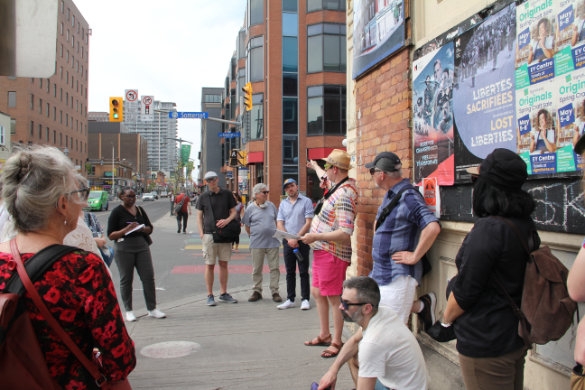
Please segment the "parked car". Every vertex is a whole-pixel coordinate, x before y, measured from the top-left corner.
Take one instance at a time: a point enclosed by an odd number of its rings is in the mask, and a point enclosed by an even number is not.
[[[99,210],[99,211],[104,210],[108,210],[109,204],[108,193],[105,191],[91,191],[88,198],[87,203],[88,208],[92,211]]]
[[[166,191],[162,191],[160,195],[161,199],[163,197],[167,198],[168,196],[168,192]]]
[[[145,193],[144,195],[143,193],[142,200],[145,201],[154,201],[155,199],[155,197],[153,193]]]
[[[157,192],[156,191],[152,191],[151,193],[154,197],[155,199],[159,199],[159,196]]]

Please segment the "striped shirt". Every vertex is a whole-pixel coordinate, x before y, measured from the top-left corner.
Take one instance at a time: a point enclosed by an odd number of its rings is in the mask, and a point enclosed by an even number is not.
[[[345,183],[332,194],[328,199],[324,201],[323,206],[319,215],[315,215],[312,222],[310,233],[328,233],[340,229],[345,233],[351,236],[353,234],[357,203],[357,198],[356,181],[353,179],[348,179]],[[350,262],[352,254],[351,242],[316,241],[310,245],[313,250],[324,250],[344,261]]]
[[[375,280],[381,286],[389,284],[400,276],[413,276],[419,283],[422,276],[422,261],[414,265],[396,264],[391,258],[393,253],[403,251],[413,252],[417,247],[421,231],[430,223],[439,221],[426,205],[423,198],[418,189],[410,184],[409,179],[404,179],[391,188],[385,196],[376,216],[377,221],[383,208],[387,206],[398,192],[405,186],[412,187],[403,193],[399,202],[374,234],[372,255],[374,262],[373,269],[369,276]]]

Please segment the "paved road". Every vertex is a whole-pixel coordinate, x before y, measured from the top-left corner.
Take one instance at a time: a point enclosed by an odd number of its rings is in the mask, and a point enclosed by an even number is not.
[[[158,303],[166,303],[187,297],[205,293],[206,289],[203,272],[205,268],[197,226],[195,208],[189,219],[187,234],[177,234],[176,217],[170,217],[170,201],[166,199],[160,199],[153,202],[143,202],[139,200],[137,204],[143,207],[154,225],[154,231],[152,235],[153,243],[151,249],[155,270]],[[227,292],[251,284],[252,261],[250,252],[248,248],[249,240],[246,233],[242,233],[240,245],[240,252],[232,254]],[[134,310],[145,309],[145,304],[142,294],[142,287],[137,273],[135,271],[134,282]],[[118,200],[110,204],[109,211],[99,211],[95,212],[103,228],[107,230],[107,220],[113,208],[120,204]],[[113,263],[111,268],[113,281],[119,296],[119,276],[117,268]],[[281,266],[281,281],[285,278],[284,262],[281,254],[280,262]],[[219,295],[219,284],[216,273],[216,280],[214,286],[214,294]],[[269,289],[264,289],[264,299],[271,297]],[[286,291],[282,290],[281,295],[286,299]],[[269,275],[265,274],[264,281],[268,281]],[[264,272],[268,272],[267,265]]]

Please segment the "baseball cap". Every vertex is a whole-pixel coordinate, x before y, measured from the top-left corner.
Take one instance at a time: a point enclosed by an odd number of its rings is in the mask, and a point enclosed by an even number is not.
[[[364,168],[370,169],[374,167],[378,168],[386,172],[391,172],[398,171],[401,166],[401,161],[397,155],[391,152],[382,152],[375,156],[374,162],[366,163]]]
[[[204,179],[206,180],[211,179],[219,177],[218,176],[215,172],[211,171],[209,171],[204,175]]]
[[[527,179],[528,175],[527,170],[527,165],[521,157],[508,149],[498,148],[488,155],[482,162],[479,167],[468,168],[467,171],[472,174],[478,175],[487,181],[488,183],[501,190],[512,191],[520,190],[522,186]]]
[[[283,191],[284,189],[287,185],[292,183],[297,184],[297,183],[294,179],[291,178],[287,179],[286,179],[283,184]]]

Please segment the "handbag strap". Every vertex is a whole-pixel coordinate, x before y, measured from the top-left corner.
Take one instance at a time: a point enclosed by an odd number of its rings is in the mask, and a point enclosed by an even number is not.
[[[44,318],[55,332],[90,373],[93,377],[99,388],[108,380],[98,369],[83,353],[67,333],[63,329],[50,312],[42,301],[38,293],[34,287],[27,273],[19,253],[15,238],[10,241],[12,255],[17,267],[17,271],[29,295]]]
[[[407,186],[403,187],[393,198],[389,204],[383,209],[377,221],[376,222],[376,226],[375,231],[383,224],[386,219],[397,205],[402,195],[406,190],[411,189],[413,189],[411,187],[407,185]]]

